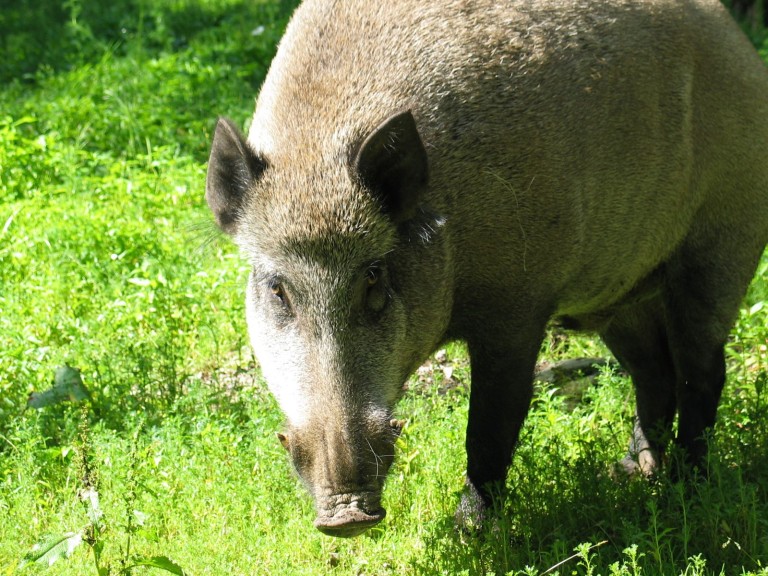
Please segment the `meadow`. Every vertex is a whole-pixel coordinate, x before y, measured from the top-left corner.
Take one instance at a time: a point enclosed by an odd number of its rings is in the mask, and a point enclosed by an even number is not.
[[[110,2],[14,0],[0,11],[0,514],[0,576],[23,574],[101,575],[170,573],[193,575],[311,574],[366,575],[678,575],[731,574],[768,576],[768,252],[764,256],[728,344],[728,382],[710,443],[707,480],[684,485],[663,475],[653,480],[616,478],[610,470],[624,454],[633,419],[633,393],[627,376],[610,363],[591,376],[540,382],[508,480],[508,490],[493,528],[477,536],[456,531],[453,519],[466,465],[463,444],[470,382],[466,349],[456,342],[432,358],[409,381],[398,415],[406,421],[383,497],[388,518],[361,537],[344,541],[323,536],[312,525],[312,504],[275,436],[283,421],[247,345],[243,301],[247,265],[230,242],[215,230],[204,200],[206,162],[217,115],[227,115],[246,128],[258,90],[296,0],[118,0]],[[542,361],[609,356],[598,338],[551,329],[541,352]],[[768,35],[753,13],[744,27],[768,63]]]

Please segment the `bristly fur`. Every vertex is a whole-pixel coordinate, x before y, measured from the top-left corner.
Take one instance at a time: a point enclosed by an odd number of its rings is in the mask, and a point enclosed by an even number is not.
[[[695,466],[703,461],[705,430],[712,426],[724,378],[723,345],[768,236],[768,71],[718,0],[305,0],[291,21],[260,94],[247,140],[230,121],[220,120],[213,143],[206,195],[219,225],[234,237],[252,266],[247,306],[250,337],[268,382],[289,421],[281,439],[316,501],[318,529],[337,535],[353,536],[382,519],[381,490],[399,428],[390,420],[404,380],[445,339],[460,338],[467,341],[473,368],[467,435],[467,491],[458,514],[471,526],[503,482],[531,396],[533,369],[547,322],[554,316],[597,331],[632,376],[637,394],[637,426],[631,437],[627,469],[651,473],[659,467],[677,415],[677,439]]]

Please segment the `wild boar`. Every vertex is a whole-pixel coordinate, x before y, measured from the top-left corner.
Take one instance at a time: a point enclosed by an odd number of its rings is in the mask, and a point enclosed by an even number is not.
[[[625,466],[649,473],[659,465],[678,416],[677,442],[694,465],[701,462],[724,383],[724,343],[768,239],[768,71],[718,0],[335,0],[307,0],[295,11],[261,90],[247,140],[230,120],[220,119],[214,134],[205,195],[219,227],[236,241],[252,268],[246,294],[249,334],[264,375],[288,420],[281,440],[316,503],[318,530],[337,536],[354,536],[385,518],[380,496],[400,428],[392,413],[407,378],[443,341],[465,340],[471,359],[471,389],[466,441],[466,487],[458,513],[467,521],[481,517],[495,486],[502,485],[532,396],[532,376],[545,329],[551,319],[598,332],[634,381],[638,417]]]

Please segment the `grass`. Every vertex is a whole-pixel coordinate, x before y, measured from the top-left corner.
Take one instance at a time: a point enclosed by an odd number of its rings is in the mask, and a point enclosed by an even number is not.
[[[470,538],[455,532],[452,517],[463,482],[468,373],[465,348],[449,345],[445,360],[433,360],[412,378],[399,414],[408,420],[384,494],[388,519],[362,537],[348,541],[325,538],[312,527],[312,505],[274,436],[282,420],[248,351],[242,300],[246,268],[232,245],[214,233],[203,198],[205,163],[217,113],[245,120],[294,2],[223,0],[121,0],[112,4],[16,0],[0,17],[5,54],[0,71],[0,423],[0,575],[44,572],[34,565],[19,571],[19,561],[43,535],[77,530],[89,522],[82,501],[81,405],[65,402],[34,410],[26,404],[30,393],[49,389],[59,365],[79,367],[85,385],[90,460],[97,472],[104,521],[103,560],[116,572],[127,555],[167,556],[191,575],[248,574],[768,574],[768,390],[768,257],[764,258],[729,344],[727,387],[712,443],[709,482],[685,486],[661,478],[654,482],[612,479],[609,466],[623,454],[632,419],[632,388],[624,374],[607,369],[575,396],[551,384],[539,387],[508,481],[510,492],[496,526],[482,537]],[[597,339],[551,332],[541,353],[546,360],[607,354]],[[49,570],[61,574],[96,574],[92,555],[83,546]]]

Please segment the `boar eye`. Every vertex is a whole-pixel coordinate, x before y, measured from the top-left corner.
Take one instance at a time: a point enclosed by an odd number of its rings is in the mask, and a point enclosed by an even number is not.
[[[387,299],[387,291],[383,288],[382,278],[383,272],[381,268],[375,265],[369,267],[366,271],[365,275],[366,281],[366,305],[370,311],[381,312],[386,305]]]
[[[270,291],[274,297],[278,299],[281,303],[286,304],[286,298],[284,289],[282,284],[278,281],[272,281],[269,286]]]
[[[366,274],[366,278],[367,284],[369,288],[375,286],[379,282],[381,274],[381,269],[375,266],[372,266],[367,269]]]

